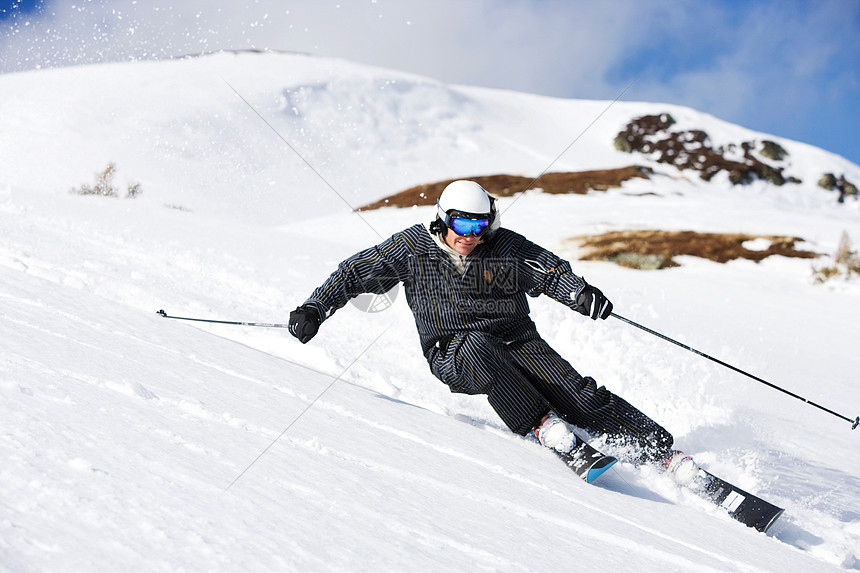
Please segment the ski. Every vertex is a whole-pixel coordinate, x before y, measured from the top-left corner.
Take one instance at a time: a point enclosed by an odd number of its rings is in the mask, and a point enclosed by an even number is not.
[[[699,472],[691,484],[687,487],[701,497],[708,500],[727,511],[730,517],[761,532],[766,532],[785,510],[745,491],[722,479],[700,468]]]
[[[612,456],[604,454],[583,440],[578,436],[576,436],[576,442],[574,447],[568,452],[564,452],[551,448],[578,476],[588,483],[592,483],[598,478],[607,470],[615,464],[617,460]]]
[[[698,473],[690,484],[686,487],[701,497],[726,510],[730,517],[749,527],[765,533],[783,513],[783,509],[720,478],[699,467]],[[549,448],[582,479],[591,484],[618,461],[615,457],[601,452],[574,433],[575,445],[570,451],[565,452]]]

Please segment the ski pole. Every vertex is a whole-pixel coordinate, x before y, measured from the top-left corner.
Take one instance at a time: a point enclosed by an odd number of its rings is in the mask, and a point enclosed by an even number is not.
[[[612,316],[653,335],[672,343],[705,358],[772,388],[844,420],[852,424],[852,430],[857,428],[860,423],[860,415],[855,420],[820,405],[783,388],[729,364],[723,361],[708,355],[698,350],[617,314],[611,313]]]
[[[165,318],[181,320],[194,321],[212,323],[238,325],[260,327],[283,328],[288,328],[288,324],[280,324],[256,322],[229,321],[182,317],[168,315],[163,309],[156,312],[158,314]]]

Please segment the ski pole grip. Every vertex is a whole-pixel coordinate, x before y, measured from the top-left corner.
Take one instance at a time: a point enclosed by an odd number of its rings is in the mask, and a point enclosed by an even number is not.
[[[858,416],[855,420],[852,425],[852,430],[856,429],[860,423],[860,416]]]

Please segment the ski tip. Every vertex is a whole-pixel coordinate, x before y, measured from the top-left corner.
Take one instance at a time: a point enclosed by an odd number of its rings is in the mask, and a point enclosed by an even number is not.
[[[586,474],[586,483],[592,483],[597,479],[605,472],[614,465],[618,461],[612,457],[607,463],[603,464],[598,467],[593,467],[588,470]]]
[[[766,521],[762,521],[754,526],[756,530],[766,534],[770,528],[784,512],[786,510],[780,508]]]

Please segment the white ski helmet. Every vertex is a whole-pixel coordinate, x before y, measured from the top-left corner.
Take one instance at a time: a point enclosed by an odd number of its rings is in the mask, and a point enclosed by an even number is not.
[[[477,182],[465,180],[459,180],[451,183],[444,189],[437,203],[440,215],[449,214],[452,210],[464,213],[489,216],[491,212],[491,202],[488,194]]]
[[[488,194],[484,188],[476,182],[467,180],[457,180],[446,186],[437,202],[437,219],[447,227],[452,214],[477,219],[483,218],[488,219],[487,236],[499,227],[499,223],[494,198]]]

